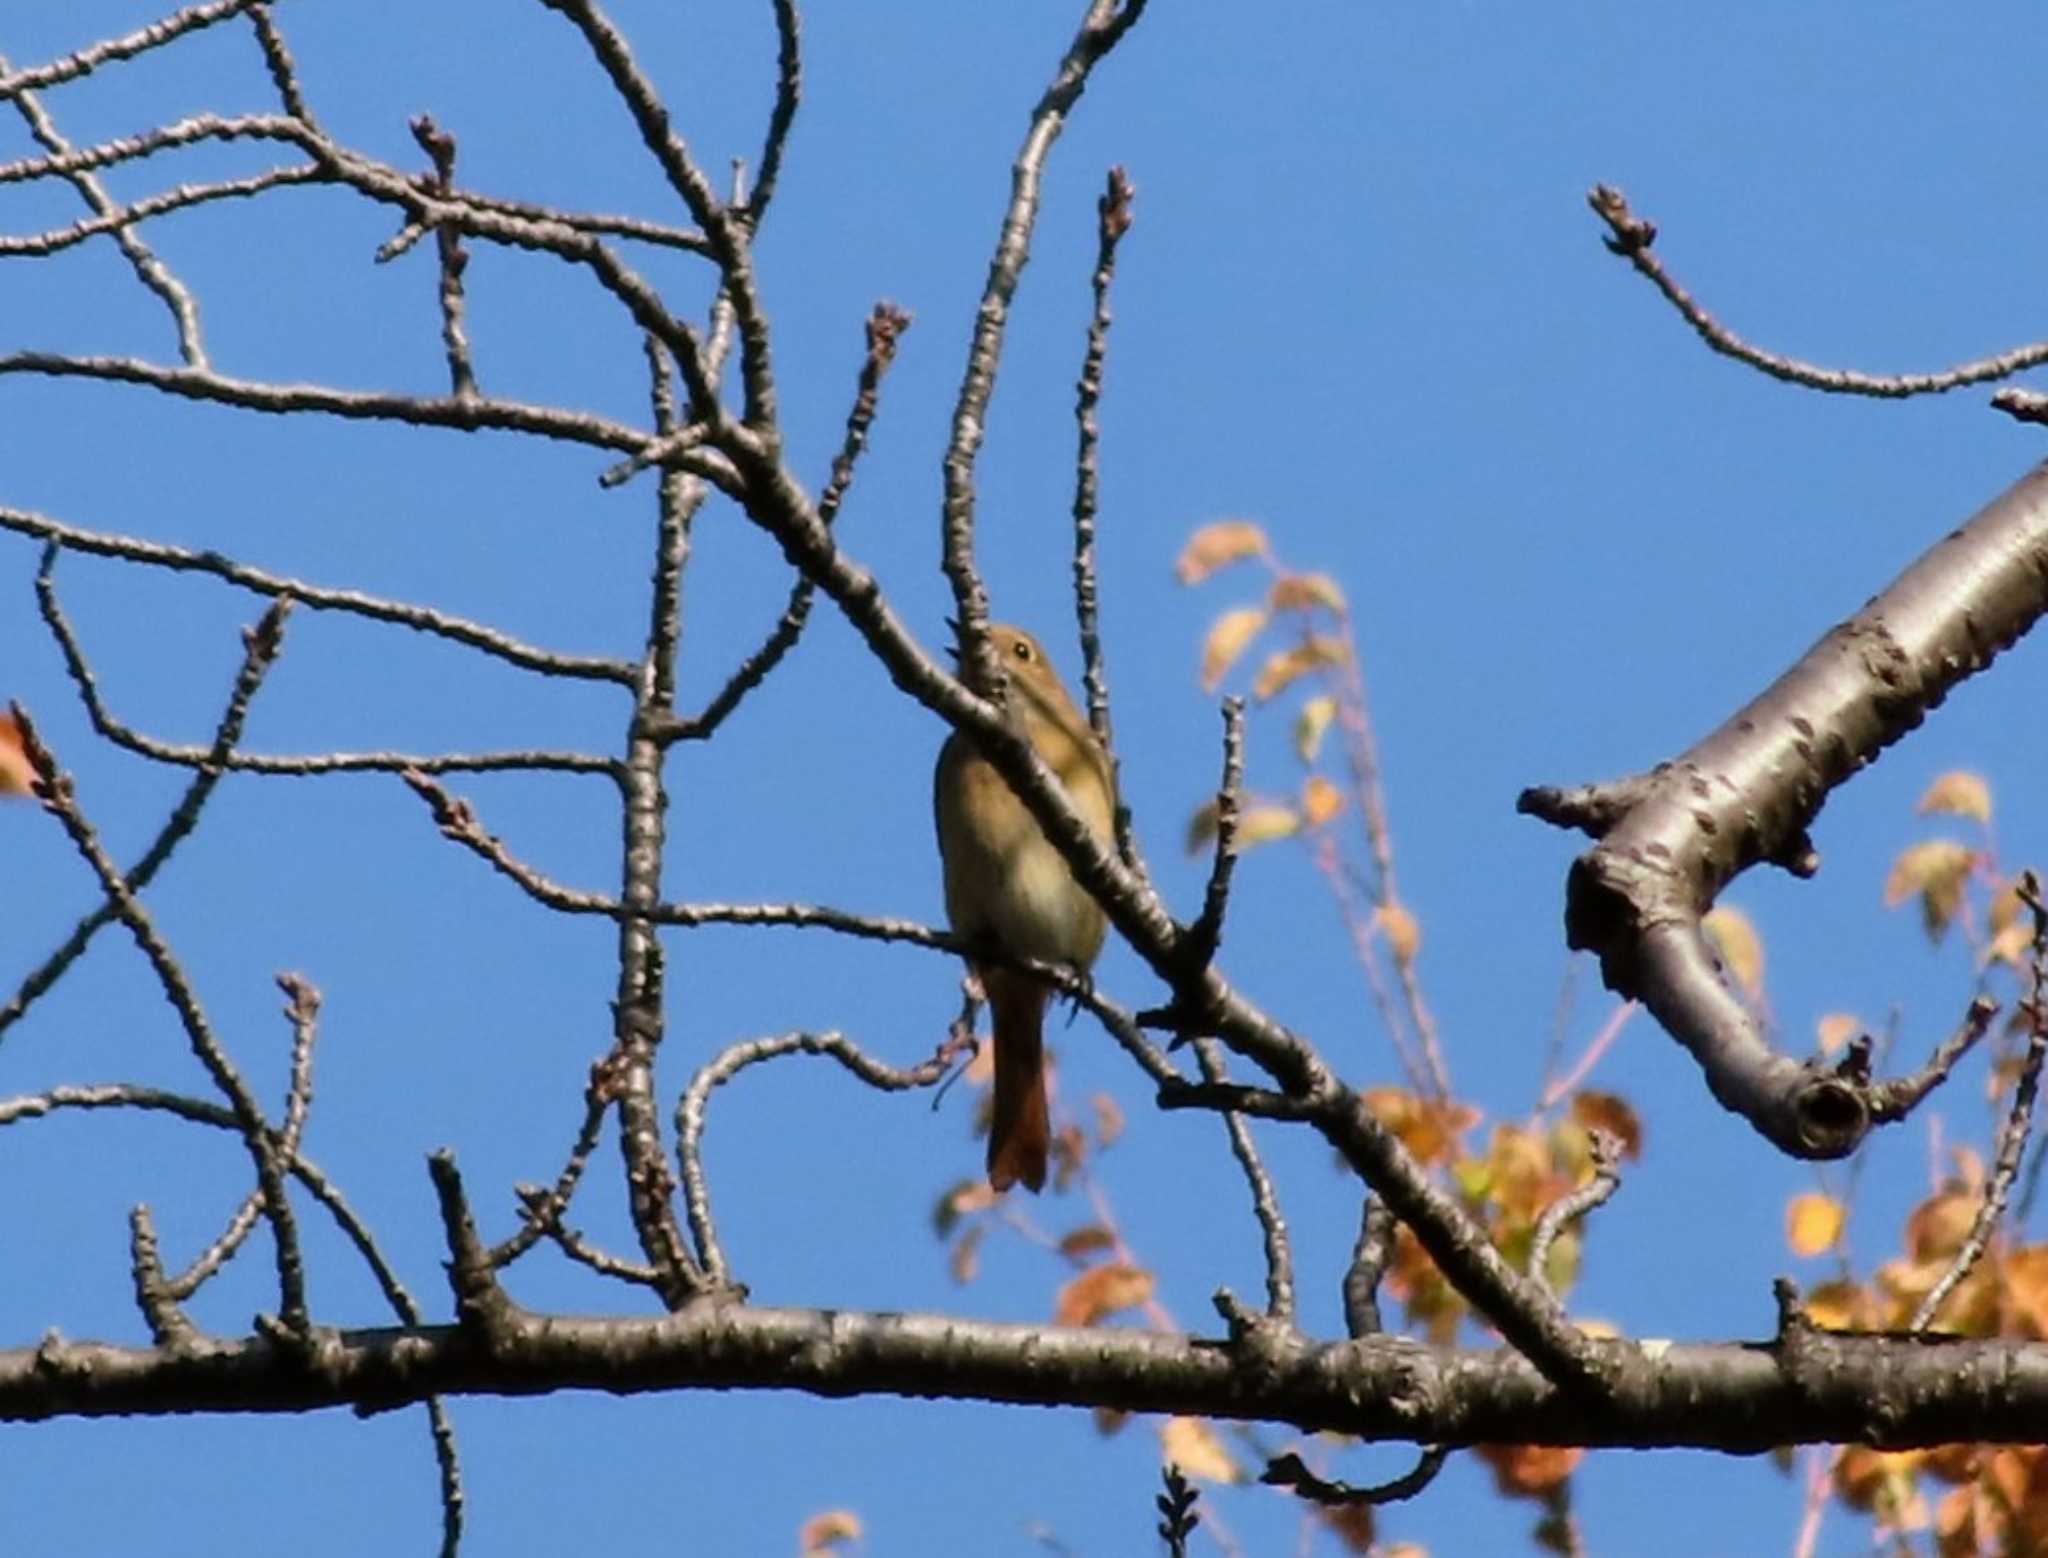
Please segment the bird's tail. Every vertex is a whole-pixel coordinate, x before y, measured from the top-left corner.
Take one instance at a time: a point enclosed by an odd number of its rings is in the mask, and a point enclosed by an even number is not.
[[[1046,1178],[1050,1141],[1042,1029],[1050,992],[1042,982],[1011,970],[987,969],[981,976],[990,1003],[994,1034],[993,1070],[994,1074],[993,1112],[987,1152],[987,1170],[991,1186],[1001,1192],[1020,1182],[1035,1193],[1042,1188]]]

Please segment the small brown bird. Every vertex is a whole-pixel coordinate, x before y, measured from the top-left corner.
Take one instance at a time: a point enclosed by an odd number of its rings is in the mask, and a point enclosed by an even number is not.
[[[938,755],[934,800],[948,917],[953,932],[965,940],[996,946],[1010,955],[1087,970],[1101,951],[1106,917],[1002,777],[957,730]],[[1018,1182],[1037,1192],[1045,1181],[1050,1140],[1041,1025],[1053,989],[1036,977],[1000,966],[971,962],[990,1003],[994,1033],[994,1099],[986,1162],[990,1182],[999,1192]],[[1008,678],[1010,714],[1100,839],[1110,841],[1116,799],[1108,756],[1033,635],[1011,625],[989,625],[991,647]]]

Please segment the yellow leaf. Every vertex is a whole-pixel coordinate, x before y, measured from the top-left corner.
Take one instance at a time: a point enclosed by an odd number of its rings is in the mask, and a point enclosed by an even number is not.
[[[1990,900],[1987,912],[1988,927],[1995,933],[2021,921],[2023,905],[2019,892],[2019,878],[1999,880]]]
[[[1313,763],[1318,755],[1326,732],[1337,710],[1337,703],[1334,697],[1326,695],[1306,700],[1297,716],[1294,728],[1294,742],[1298,757],[1304,764]]]
[[[1917,814],[1941,813],[1965,816],[1988,824],[1992,817],[1992,803],[1988,784],[1981,776],[1964,770],[1953,770],[1937,777],[1922,795],[1916,807]]]
[[[1216,836],[1218,819],[1218,803],[1213,795],[1197,808],[1190,818],[1185,835],[1185,847],[1188,854],[1199,854]]]
[[[1300,830],[1301,818],[1292,808],[1281,806],[1258,806],[1247,809],[1240,815],[1237,836],[1238,847],[1243,850],[1278,839],[1291,836]]]
[[[1286,575],[1276,581],[1269,593],[1268,604],[1274,611],[1306,609],[1319,606],[1341,613],[1346,607],[1345,598],[1339,586],[1326,575],[1318,573]]]
[[[1390,952],[1398,964],[1404,967],[1411,965],[1419,949],[1421,936],[1419,923],[1411,912],[1399,903],[1388,903],[1377,909],[1373,917],[1374,923],[1386,939]]]
[[[1974,1223],[1980,1198],[1974,1191],[1952,1190],[1935,1195],[1922,1202],[1910,1213],[1906,1224],[1904,1241],[1908,1257],[1915,1262],[1943,1261],[1952,1256],[1962,1247]]]
[[[2023,925],[2011,924],[1998,931],[1984,949],[1983,962],[1986,966],[1993,962],[2003,962],[2017,970],[2027,967],[2032,939],[2031,929]]]
[[[1808,1317],[1819,1327],[1835,1330],[1875,1328],[1880,1320],[1871,1296],[1853,1283],[1832,1281],[1817,1285],[1804,1294],[1803,1305]]]
[[[822,1512],[805,1521],[799,1532],[799,1551],[802,1558],[812,1558],[838,1543],[859,1541],[863,1535],[863,1527],[859,1517],[847,1509]]]
[[[1311,775],[1304,783],[1302,795],[1302,812],[1309,827],[1320,827],[1336,816],[1343,809],[1344,797],[1335,785],[1321,775]]]
[[[1204,1419],[1173,1415],[1164,1420],[1160,1428],[1163,1459],[1178,1466],[1188,1475],[1201,1480],[1220,1483],[1239,1483],[1246,1480],[1246,1474],[1226,1450],[1212,1426]]]
[[[1249,521],[1235,520],[1214,522],[1199,528],[1186,544],[1175,565],[1176,577],[1184,586],[1199,583],[1218,569],[1240,559],[1265,553],[1268,545],[1263,530]]]
[[[1260,671],[1252,689],[1254,698],[1265,702],[1308,672],[1344,663],[1346,653],[1342,641],[1327,635],[1312,635],[1303,642],[1269,657]]]
[[[1887,906],[1893,906],[1916,893],[1920,898],[1925,929],[1931,939],[1939,941],[1960,908],[1969,873],[1975,861],[1975,853],[1957,841],[1936,839],[1910,846],[1897,856],[1886,879],[1884,894]]]
[[[1061,1288],[1056,1300],[1054,1323],[1064,1326],[1088,1326],[1116,1311],[1140,1305],[1152,1296],[1156,1280],[1148,1270],[1125,1263],[1110,1263],[1090,1268],[1072,1279]]]
[[[1267,621],[1267,613],[1257,606],[1227,610],[1214,621],[1204,639],[1200,678],[1203,691],[1212,692]]]
[[[1703,917],[1702,926],[1733,975],[1753,1000],[1761,998],[1764,968],[1764,953],[1761,940],[1752,923],[1740,910],[1721,905]]]
[[[1814,1191],[1793,1197],[1787,1211],[1787,1237],[1793,1253],[1805,1257],[1817,1255],[1834,1246],[1841,1234],[1846,1218],[1845,1207],[1832,1197]]]
[[[1850,1013],[1827,1013],[1819,1019],[1817,1025],[1817,1044],[1821,1055],[1831,1055],[1862,1031],[1862,1023]]]

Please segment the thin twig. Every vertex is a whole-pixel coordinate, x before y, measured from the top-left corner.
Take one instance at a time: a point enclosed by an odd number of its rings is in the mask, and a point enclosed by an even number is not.
[[[2048,362],[2048,342],[2036,343],[1932,373],[1881,375],[1823,367],[1763,349],[1742,339],[1708,313],[1669,272],[1651,249],[1658,232],[1654,224],[1635,215],[1620,189],[1602,184],[1591,189],[1587,202],[1609,228],[1607,247],[1653,284],[1711,349],[1775,378],[1825,392],[1888,398],[1940,393],[1970,385],[1997,380]]]
[[[1092,278],[1093,307],[1082,368],[1076,387],[1077,456],[1073,511],[1075,530],[1073,571],[1076,612],[1083,659],[1085,700],[1092,729],[1115,768],[1108,690],[1099,631],[1095,542],[1099,492],[1098,448],[1100,431],[1098,413],[1111,315],[1109,300],[1119,242],[1131,225],[1134,188],[1121,167],[1110,168],[1104,193],[1098,202],[1098,254]],[[1127,867],[1137,861],[1128,807],[1118,806],[1115,819],[1117,847]]]
[[[190,1048],[233,1109],[238,1130],[251,1157],[273,1234],[282,1321],[289,1333],[303,1338],[311,1333],[295,1214],[286,1193],[278,1144],[254,1096],[218,1041],[184,970],[78,806],[71,781],[41,741],[26,710],[18,702],[11,707],[28,757],[38,776],[37,792],[96,876],[109,902],[148,960],[187,1037]]]
[[[1368,1193],[1363,1202],[1360,1230],[1341,1287],[1348,1335],[1355,1339],[1377,1334],[1383,1329],[1376,1291],[1393,1252],[1397,1221],[1383,1203]]]
[[[214,0],[210,3],[187,6],[165,18],[117,38],[98,41],[46,65],[0,76],[0,102],[26,91],[55,85],[85,75],[103,63],[128,59],[250,9],[258,0]]]
[[[1201,913],[1189,929],[1185,942],[1190,979],[1198,979],[1211,962],[1220,943],[1230,887],[1238,854],[1237,839],[1242,792],[1244,711],[1242,698],[1226,697],[1221,708],[1224,730],[1222,773],[1216,798],[1215,845]]]
[[[550,1189],[523,1184],[516,1189],[531,1224],[554,1242],[566,1255],[601,1275],[658,1290],[662,1287],[660,1275],[648,1264],[624,1260],[597,1249],[561,1221],[562,1205]]]
[[[56,640],[96,732],[120,747],[157,762],[189,768],[300,777],[352,772],[425,773],[509,771],[551,771],[611,774],[615,765],[607,758],[577,752],[534,750],[481,753],[411,754],[395,752],[327,753],[290,756],[242,753],[224,748],[218,739],[208,746],[167,743],[142,734],[114,718],[99,695],[97,679],[56,596],[51,570],[57,548],[49,546],[35,583],[41,615]],[[281,618],[292,597],[280,596],[265,619]]]
[[[697,1071],[677,1103],[674,1122],[683,1195],[699,1263],[714,1282],[724,1287],[732,1282],[729,1265],[715,1231],[701,1151],[709,1097],[714,1090],[751,1065],[796,1053],[829,1056],[860,1080],[882,1091],[901,1091],[928,1087],[943,1079],[962,1049],[972,1045],[972,1037],[954,1030],[928,1059],[910,1068],[897,1068],[872,1058],[839,1033],[792,1032],[733,1043]]]
[[[121,559],[176,571],[209,574],[258,595],[301,603],[311,609],[349,613],[445,638],[520,667],[570,679],[603,680],[630,686],[636,673],[632,663],[619,659],[561,654],[529,645],[486,625],[432,608],[352,591],[307,584],[244,564],[212,551],[196,551],[153,541],[76,528],[31,511],[0,506],[0,528],[51,542],[80,553]]]
[[[1553,1291],[1546,1270],[1552,1246],[1567,1224],[1580,1218],[1609,1199],[1619,1187],[1618,1165],[1622,1150],[1621,1141],[1609,1131],[1596,1127],[1589,1132],[1593,1173],[1585,1183],[1552,1201],[1539,1216],[1532,1234],[1528,1259],[1528,1277],[1548,1292]]]
[[[1147,0],[1090,0],[1085,17],[1033,113],[1028,133],[1011,167],[1011,193],[985,282],[962,383],[956,399],[943,466],[944,482],[942,565],[954,593],[955,611],[970,668],[981,656],[988,613],[986,591],[973,566],[974,470],[1001,356],[1011,303],[1029,254],[1046,159],[1095,66],[1142,16]]]
[[[450,374],[451,392],[457,401],[475,401],[479,396],[464,320],[463,274],[469,261],[458,230],[445,223],[435,228],[439,265],[438,301],[442,317],[442,338]],[[429,187],[444,199],[453,192],[456,145],[453,135],[441,129],[429,115],[419,114],[409,122],[414,137],[434,165]]]
[[[884,301],[875,305],[866,325],[866,352],[844,438],[818,505],[819,521],[829,527],[834,521],[868,437],[877,406],[880,381],[893,361],[901,333],[910,326],[910,314]],[[799,573],[780,618],[763,643],[751,653],[698,715],[681,721],[664,735],[669,739],[699,740],[708,738],[779,663],[796,643],[809,619],[817,583],[808,573]]]
[[[39,257],[60,252],[101,234],[119,232],[152,217],[221,200],[252,197],[273,188],[320,181],[327,176],[317,164],[288,165],[243,178],[209,183],[188,183],[78,221],[69,226],[21,236],[0,236],[0,256]]]
[[[778,46],[776,93],[758,164],[759,174],[751,197],[742,202],[736,195],[734,202],[736,213],[745,223],[750,234],[757,231],[777,186],[786,144],[802,95],[801,32],[800,17],[794,0],[773,0]]]
[[[286,112],[308,126],[317,128],[317,124],[304,97],[295,62],[283,37],[271,15],[268,0],[260,0],[246,9],[268,72]]]
[[[1968,1235],[1946,1271],[1916,1309],[1909,1326],[1914,1333],[1927,1330],[1946,1301],[1983,1256],[1998,1225],[2020,1167],[2031,1128],[2044,1060],[2048,1060],[2048,902],[2043,902],[2040,879],[2030,870],[2021,873],[2015,891],[2034,919],[2029,996],[2022,1009],[2027,1021],[2028,1040],[2013,1096],[1999,1135],[1993,1168]]]
[[[212,741],[190,784],[149,847],[126,874],[131,890],[138,892],[145,888],[193,828],[225,769],[226,760],[244,728],[248,708],[276,656],[288,601],[277,599],[256,626],[244,635],[244,656]],[[23,980],[15,995],[0,1012],[0,1036],[4,1034],[85,950],[94,935],[116,916],[110,902],[104,900],[83,917],[63,943]]]
[[[299,974],[281,974],[277,982],[291,999],[284,1012],[294,1031],[284,1128],[277,1142],[278,1156],[288,1164],[297,1159],[312,1092],[312,1052],[317,1035],[318,991]],[[233,1257],[255,1226],[265,1207],[260,1189],[245,1196],[219,1235],[177,1276],[163,1283],[166,1296],[179,1300],[188,1299]]]
[[[595,0],[541,0],[576,26],[634,121],[648,149],[704,234],[707,247],[723,278],[723,291],[734,310],[740,339],[746,422],[751,429],[774,429],[777,415],[768,326],[759,298],[747,244],[747,224],[719,199],[674,127],[673,117],[633,58],[626,40]],[[693,419],[712,419],[717,411],[707,375],[693,375],[690,360],[678,351],[691,395]]]
[[[158,1347],[173,1350],[188,1345],[198,1334],[190,1319],[185,1316],[169,1290],[161,1262],[156,1230],[147,1206],[138,1204],[130,1212],[131,1271],[137,1304]]]
[[[1310,1470],[1297,1454],[1286,1453],[1271,1460],[1258,1479],[1264,1484],[1287,1488],[1310,1501],[1327,1506],[1378,1505],[1402,1501],[1417,1496],[1433,1482],[1450,1456],[1449,1446],[1425,1446],[1415,1467],[1400,1477],[1375,1486],[1362,1487],[1322,1478]]]
[[[558,1216],[567,1210],[595,1149],[610,1101],[595,1078],[585,1092],[585,1113],[573,1146],[553,1185],[543,1192],[544,1202],[529,1202],[522,1192],[521,1199],[529,1214],[517,1232],[490,1249],[489,1256],[492,1267],[501,1269],[524,1255],[547,1232],[544,1221],[535,1214],[543,1205]]]
[[[178,337],[180,357],[188,366],[204,369],[207,365],[196,304],[189,290],[136,233],[131,222],[118,222],[107,230],[143,284],[163,301],[170,313]],[[15,105],[34,139],[54,155],[62,157],[73,150],[31,91],[20,90],[13,94]],[[66,176],[97,219],[118,217],[118,206],[91,171],[79,170]],[[9,74],[9,63],[0,55],[0,77]]]
[[[1577,1088],[1619,1036],[1629,1019],[1639,1008],[1639,1003],[1632,999],[1618,1004],[1567,1073],[1548,1083],[1540,1095],[1535,1112],[1541,1115]]]
[[[1289,1236],[1273,1184],[1242,1115],[1228,1111],[1223,1116],[1232,1149],[1251,1190],[1254,1210],[1262,1232],[1266,1265],[1267,1311],[1268,1318],[1292,1326],[1296,1315],[1295,1286]],[[1210,1084],[1225,1083],[1227,1074],[1218,1046],[1214,1040],[1198,1039],[1194,1045],[1202,1073]]]
[[[1955,1064],[1981,1039],[2000,1007],[1988,996],[1980,994],[1974,998],[1958,1028],[1938,1045],[1927,1063],[1919,1071],[1867,1086],[1871,1120],[1881,1122],[1903,1118],[1934,1088],[1946,1079]],[[1858,1052],[1853,1049],[1843,1064],[1852,1065]],[[1867,1067],[1867,1058],[1860,1063]]]

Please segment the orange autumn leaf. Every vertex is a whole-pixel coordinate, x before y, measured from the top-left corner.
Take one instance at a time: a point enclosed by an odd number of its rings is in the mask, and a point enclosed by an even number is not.
[[[32,795],[36,774],[26,752],[20,724],[11,712],[0,711],[0,796],[13,797]]]
[[[1089,1256],[1114,1247],[1115,1239],[1109,1229],[1098,1224],[1091,1224],[1072,1230],[1060,1239],[1058,1247],[1061,1253],[1072,1260],[1083,1261]]]
[[[799,1558],[812,1558],[841,1543],[859,1541],[863,1535],[863,1525],[856,1514],[842,1509],[823,1512],[812,1517],[804,1523],[799,1532]]]
[[[1583,1089],[1573,1094],[1569,1108],[1572,1121],[1590,1132],[1595,1129],[1606,1130],[1621,1143],[1623,1156],[1632,1160],[1641,1159],[1644,1134],[1643,1125],[1633,1106],[1617,1094],[1595,1089]]]
[[[1374,1552],[1375,1527],[1374,1510],[1370,1504],[1360,1503],[1332,1506],[1321,1506],[1316,1509],[1316,1516],[1333,1535],[1344,1552],[1357,1555],[1368,1555]],[[1422,1558],[1422,1550],[1408,1543],[1380,1550],[1391,1558],[1404,1551],[1412,1553],[1415,1558]]]
[[[1793,1196],[1788,1206],[1786,1223],[1788,1241],[1794,1253],[1803,1257],[1815,1256],[1834,1246],[1840,1236],[1846,1221],[1846,1210],[1836,1198],[1815,1192]]]
[[[1312,828],[1322,826],[1334,818],[1344,807],[1344,796],[1335,784],[1320,775],[1311,775],[1304,783],[1301,801],[1301,810],[1308,826]]]
[[[960,1180],[944,1192],[933,1206],[931,1217],[934,1233],[941,1238],[947,1238],[961,1218],[994,1205],[996,1194],[985,1179]]]
[[[1151,1297],[1155,1287],[1155,1277],[1148,1270],[1125,1263],[1111,1263],[1089,1268],[1062,1286],[1056,1300],[1054,1320],[1057,1325],[1078,1327],[1093,1325],[1110,1314],[1141,1304]]]
[[[1247,520],[1216,521],[1199,528],[1187,542],[1175,564],[1175,576],[1184,586],[1199,583],[1220,568],[1240,559],[1265,553],[1267,546],[1265,534],[1259,526]]]
[[[1817,1046],[1821,1055],[1831,1055],[1862,1031],[1862,1025],[1856,1017],[1850,1014],[1837,1012],[1824,1015],[1818,1021],[1816,1027]]]
[[[1492,1469],[1498,1490],[1507,1497],[1538,1497],[1548,1493],[1563,1483],[1584,1456],[1583,1449],[1545,1446],[1488,1444],[1475,1447],[1475,1453]]]
[[[1450,1101],[1426,1100],[1404,1088],[1383,1087],[1364,1090],[1360,1098],[1380,1123],[1396,1134],[1410,1153],[1427,1166],[1445,1157],[1457,1144],[1457,1137],[1480,1119],[1477,1109]]]
[[[2016,1312],[2016,1316],[2035,1339],[2048,1338],[2048,1245],[2036,1244],[2015,1249],[2006,1254],[2001,1264],[2007,1300]]]

